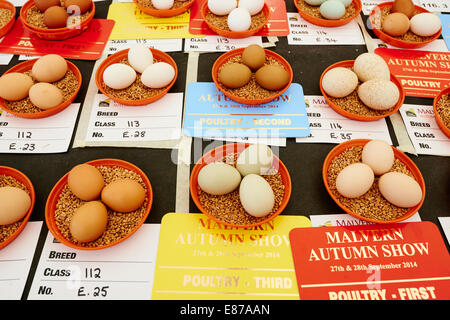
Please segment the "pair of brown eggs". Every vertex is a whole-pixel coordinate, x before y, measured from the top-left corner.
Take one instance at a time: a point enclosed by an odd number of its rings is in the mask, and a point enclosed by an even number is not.
[[[281,89],[287,85],[289,81],[289,73],[282,66],[274,64],[266,64],[266,55],[264,49],[258,45],[249,45],[242,53],[242,63],[230,63],[223,66],[218,73],[218,78],[221,83],[228,88],[234,89],[243,87],[250,82],[252,76],[252,72],[255,72],[255,79],[258,84],[265,89],[274,91]]]
[[[49,28],[62,28],[67,26],[67,22],[69,18],[69,14],[74,15],[80,15],[86,12],[91,8],[92,0],[64,0],[64,6],[62,6],[60,0],[35,0],[34,3],[38,10],[44,14],[43,16],[44,24]]]

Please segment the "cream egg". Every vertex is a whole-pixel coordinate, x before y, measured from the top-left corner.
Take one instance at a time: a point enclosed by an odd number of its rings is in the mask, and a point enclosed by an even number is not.
[[[163,62],[158,62],[153,64],[152,64],[146,68],[142,74],[141,78],[141,82],[146,86],[152,88],[162,88],[167,86],[171,83],[175,76],[175,70],[170,64]]]
[[[265,179],[258,175],[254,174],[250,174],[245,176],[242,180],[240,185],[239,192],[240,201],[242,205],[246,212],[253,216],[258,217],[262,217],[270,214],[273,208],[275,201],[275,196],[273,191],[269,183]]]
[[[136,71],[131,67],[125,64],[119,63],[109,65],[104,71],[103,74],[103,80],[105,84],[109,87],[113,89],[124,89],[130,86],[136,79]]]
[[[226,0],[228,1],[220,0],[208,0],[208,9],[214,14],[220,16],[226,15],[230,13],[231,11],[237,7],[237,1],[235,0]]]
[[[336,188],[339,193],[345,197],[350,198],[356,198],[361,196],[367,192],[371,187],[374,181],[374,174],[372,169],[367,165],[363,163],[355,163],[346,167],[340,171],[336,179]]]
[[[223,195],[231,192],[235,190],[239,185],[241,181],[241,176],[238,170],[232,166],[225,163],[219,162],[215,162],[206,165],[199,171],[198,178],[198,184],[201,190],[207,193],[214,195]]]
[[[31,77],[22,73],[13,72],[2,75],[0,78],[0,97],[6,100],[11,101],[16,101],[21,100],[27,97],[30,89],[34,83]]]
[[[422,190],[420,186],[416,180],[409,176],[403,173],[397,172],[388,172],[380,177],[378,183],[379,189],[384,198],[391,203],[399,207],[406,208],[414,207],[421,202],[422,196]]]
[[[153,55],[151,49],[141,44],[136,44],[129,49],[128,54],[128,61],[131,66],[135,71],[139,73],[143,73],[146,68],[152,64],[153,64]]]
[[[14,223],[18,221],[24,217],[28,211],[31,205],[31,198],[27,192],[19,188],[9,186],[5,186],[0,188],[0,225],[6,225]]]
[[[379,79],[390,80],[390,71],[388,66],[384,59],[374,53],[363,53],[356,58],[354,62],[353,70],[357,75],[360,81],[363,82],[373,79]]]
[[[237,8],[232,10],[228,16],[227,22],[228,26],[231,31],[239,32],[246,31],[250,28],[251,24],[251,16],[248,10],[244,8]]]
[[[152,5],[157,9],[160,10],[166,10],[172,8],[174,3],[174,0],[151,0]]]
[[[117,212],[126,213],[134,211],[141,207],[145,200],[146,192],[143,186],[138,182],[134,180],[130,179],[119,179],[112,182],[105,187],[103,189],[101,193],[101,199],[108,207]]]
[[[410,20],[410,30],[414,33],[420,36],[426,37],[431,36],[438,32],[441,28],[441,22],[440,18],[436,15],[432,13],[421,13],[413,16]]]
[[[51,83],[62,79],[65,75],[68,69],[67,61],[61,56],[56,54],[48,54],[40,58],[33,64],[32,69],[32,74],[33,78],[40,82],[47,82]]]
[[[378,79],[373,79],[365,82],[359,86],[358,91],[358,95],[362,102],[368,107],[377,110],[386,110],[394,107],[397,103],[400,97],[400,93],[398,87],[392,82],[388,80]]]
[[[236,167],[242,176],[245,176],[249,174],[255,174],[264,175],[271,169],[274,157],[273,153],[270,147],[266,145],[262,144],[255,144],[251,145],[242,151],[238,157],[236,163]]]
[[[69,226],[70,233],[76,241],[84,243],[96,240],[103,234],[106,229],[108,216],[106,207],[99,201],[91,201],[85,203],[77,209],[75,211],[71,219]]]
[[[329,95],[333,97],[340,98],[344,97],[352,93],[356,88],[358,84],[358,77],[354,72],[347,68],[337,67],[330,70],[325,73],[322,79],[322,87],[325,92]]]
[[[59,88],[54,85],[49,83],[41,82],[42,83],[37,83],[32,86],[29,91],[29,97],[31,102],[37,107],[45,110],[53,108],[57,106],[63,102],[63,93]]]
[[[366,164],[371,167],[375,175],[381,175],[389,171],[392,167],[394,163],[394,153],[392,148],[389,144],[384,141],[380,140],[371,140],[363,146],[362,157],[362,162]]]
[[[103,177],[101,173],[96,167],[89,164],[79,164],[72,168],[69,173],[67,179],[69,188],[73,194],[82,200],[87,201],[98,199],[104,186],[104,181]]]
[[[262,9],[264,5],[264,0],[239,0],[238,7],[247,9],[251,15],[255,15],[259,13]]]

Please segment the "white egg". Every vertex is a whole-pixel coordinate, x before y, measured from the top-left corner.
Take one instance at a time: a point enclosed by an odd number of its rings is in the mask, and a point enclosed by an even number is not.
[[[241,176],[239,172],[232,166],[225,163],[217,162],[208,164],[201,169],[199,173],[197,178],[199,187],[205,192],[214,195],[223,195],[231,192],[236,189],[241,181]]]
[[[166,10],[172,8],[173,4],[174,4],[174,0],[151,0],[152,5],[157,9],[160,10]]]
[[[258,174],[262,175],[267,173],[267,172],[272,166],[274,156],[272,150],[267,145],[259,144],[254,144],[245,149],[239,156],[236,163],[236,167],[243,177],[249,174]]]
[[[237,8],[230,12],[228,16],[228,27],[229,27],[231,31],[239,32],[246,31],[250,28],[251,24],[251,16],[248,10],[243,8]]]
[[[350,198],[356,198],[366,193],[371,187],[374,181],[374,174],[371,168],[367,165],[363,163],[354,163],[344,168],[338,175],[336,181],[336,188],[339,193],[345,197]]]
[[[246,8],[249,12],[251,15],[255,15],[259,13],[262,9],[264,5],[264,0],[239,0],[238,7],[241,8]]]
[[[417,35],[425,37],[434,35],[436,33],[441,29],[441,22],[440,18],[436,15],[431,13],[422,13],[415,15],[411,18],[410,23],[410,30]]]
[[[380,175],[385,173],[389,171],[392,167],[394,163],[394,153],[392,148],[389,144],[384,141],[380,140],[371,140],[363,147],[362,156],[362,162],[370,166],[376,175]]]
[[[249,174],[243,178],[240,185],[239,194],[241,203],[244,208],[246,212],[253,216],[258,217],[262,217],[270,214],[273,208],[275,202],[275,198],[274,193],[269,183],[265,179],[258,175],[254,174]]]
[[[395,205],[399,207],[407,208],[416,206],[420,202],[422,198],[422,190],[419,184],[411,177],[405,174],[398,172],[388,172],[380,177],[378,184],[380,192],[386,200]]]
[[[231,11],[237,7],[237,1],[235,0],[208,0],[208,8],[213,14],[221,16],[226,15],[230,13]]]
[[[131,67],[125,64],[120,63],[112,64],[105,69],[103,73],[103,80],[105,84],[109,87],[113,89],[123,89],[129,87],[136,79],[136,74],[135,70]]]
[[[150,65],[146,68],[142,74],[141,79],[142,83],[146,86],[152,88],[163,88],[171,83],[175,76],[175,70],[170,64],[163,62],[158,62]]]
[[[129,49],[128,54],[128,61],[133,69],[137,72],[142,73],[149,65],[153,64],[153,55],[151,50],[147,47],[141,44],[137,44],[135,45]]]

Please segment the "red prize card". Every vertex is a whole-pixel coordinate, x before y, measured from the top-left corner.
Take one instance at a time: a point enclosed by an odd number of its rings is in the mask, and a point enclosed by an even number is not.
[[[93,19],[90,23],[88,29],[78,36],[64,40],[45,40],[38,37],[24,28],[22,22],[18,19],[13,28],[4,38],[0,43],[0,52],[13,54],[34,55],[39,56],[51,53],[60,55],[66,58],[72,59],[95,60],[100,57],[107,43],[110,34],[114,25],[114,21],[105,19]]]
[[[289,233],[300,298],[306,300],[443,300],[450,299],[450,256],[438,229],[432,222],[413,222],[408,223],[338,227],[295,228]]]
[[[287,13],[285,1],[281,0],[265,0],[270,9],[270,17],[267,25],[259,32],[254,36],[287,36],[289,33],[289,26],[287,18]],[[190,15],[190,19],[189,32],[196,35],[218,35],[212,31],[203,20],[201,13],[201,7],[206,0],[196,0],[191,8]]]
[[[450,85],[450,52],[436,52],[409,50],[405,50],[381,48],[376,48],[375,53],[381,56],[388,64],[391,71],[401,82],[405,90],[407,96],[429,97],[433,98],[444,88]]]

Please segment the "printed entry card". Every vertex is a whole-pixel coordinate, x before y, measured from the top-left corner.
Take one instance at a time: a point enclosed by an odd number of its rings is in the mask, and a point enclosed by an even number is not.
[[[184,131],[186,135],[196,137],[258,137],[262,138],[289,137],[304,137],[310,135],[310,131],[303,93],[303,89],[300,84],[294,83],[279,97],[268,103],[261,105],[245,105],[236,102],[227,97],[211,82],[194,82],[189,85],[187,91],[184,124]]]
[[[163,217],[162,221],[153,288],[152,299],[165,300],[193,300],[270,299],[298,299],[298,291],[295,281],[295,274],[289,240],[289,231],[294,228],[302,228],[311,226],[309,219],[303,216],[288,216],[282,215],[267,223],[259,226],[246,228],[232,228],[217,223],[202,214],[178,213],[168,213]]]
[[[432,222],[409,222],[411,223],[383,224],[337,227],[297,228],[289,232],[300,297],[304,300],[448,300],[450,296],[450,257],[439,230]]]

